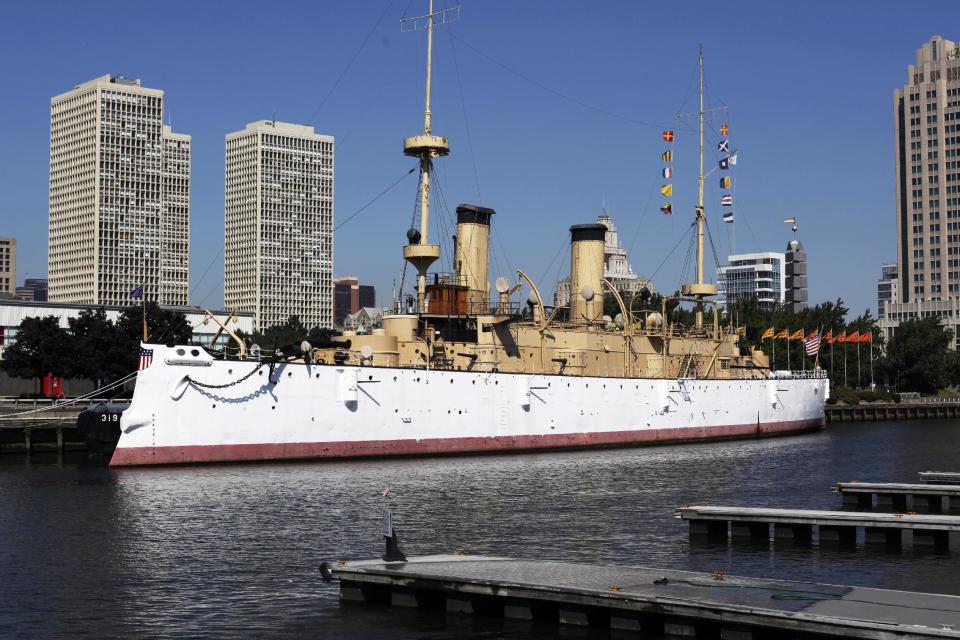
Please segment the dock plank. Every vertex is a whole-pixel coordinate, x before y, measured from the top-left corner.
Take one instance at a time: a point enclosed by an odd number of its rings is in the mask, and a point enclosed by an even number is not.
[[[665,624],[678,621],[715,624],[734,630],[748,628],[857,638],[932,637],[960,638],[960,597],[843,586],[726,576],[719,580],[709,574],[638,567],[598,566],[567,562],[522,560],[498,557],[451,556],[425,556],[394,563],[375,560],[348,563],[331,568],[335,577],[341,581],[341,590],[353,597],[365,585],[448,595],[458,602],[470,597],[498,600],[504,603],[535,602],[552,606],[559,612],[565,607],[602,608],[613,621],[636,615],[657,616]],[[558,613],[556,622],[564,621]]]
[[[928,471],[918,473],[923,483],[950,484],[960,484],[960,472]]]
[[[839,482],[834,485],[834,490],[843,493],[874,493],[897,494],[926,495],[944,495],[953,497],[960,496],[960,485],[920,483],[880,483],[858,482]]]
[[[675,512],[675,517],[686,520],[723,520],[727,521],[794,524],[809,524],[825,526],[834,526],[918,529],[941,531],[960,531],[960,516],[919,514],[907,514],[814,510],[716,506],[710,505],[698,505],[679,508]]]

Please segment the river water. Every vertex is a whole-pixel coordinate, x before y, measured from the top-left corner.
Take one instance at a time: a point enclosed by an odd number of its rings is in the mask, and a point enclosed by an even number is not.
[[[772,548],[766,545],[690,544],[686,525],[671,516],[677,506],[702,502],[731,505],[838,509],[840,500],[829,488],[837,480],[914,482],[920,470],[960,470],[960,421],[918,421],[839,425],[814,434],[773,439],[590,452],[353,462],[151,468],[115,470],[87,467],[79,460],[5,455],[0,461],[0,637],[160,637],[359,638],[550,637],[557,628],[471,617],[447,619],[444,614],[378,606],[339,606],[337,586],[321,582],[316,568],[322,560],[374,558],[382,553],[379,514],[385,503],[391,506],[406,554],[466,552],[706,571],[720,569],[730,574],[960,594],[960,552]]]

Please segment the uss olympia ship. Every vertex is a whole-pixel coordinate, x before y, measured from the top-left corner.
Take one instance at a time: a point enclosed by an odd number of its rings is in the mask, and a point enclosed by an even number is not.
[[[487,265],[494,210],[466,204],[456,208],[455,273],[430,272],[442,249],[428,240],[433,161],[449,154],[449,140],[431,131],[430,74],[435,17],[432,2],[427,17],[427,74],[424,131],[404,140],[404,155],[420,159],[419,228],[409,229],[402,256],[417,273],[416,311],[384,316],[382,326],[365,335],[347,332],[324,343],[292,345],[267,354],[249,353],[240,339],[238,357],[190,345],[143,344],[153,361],[137,375],[132,402],[120,418],[120,436],[110,461],[111,466],[535,451],[689,442],[790,434],[822,428],[830,384],[821,371],[773,372],[766,354],[745,344],[734,328],[721,326],[716,312],[704,316],[718,289],[704,280],[703,129],[704,125],[702,53],[700,59],[700,158],[698,206],[695,211],[696,279],[682,286],[678,299],[695,307],[695,322],[689,327],[670,322],[665,308],[634,312],[604,277],[605,225],[586,224],[570,227],[570,300],[567,309],[546,305],[535,283],[521,270],[515,283],[498,277],[491,296]],[[603,317],[603,292],[608,291],[621,310],[613,327]],[[525,284],[530,293],[524,309],[510,298]]]

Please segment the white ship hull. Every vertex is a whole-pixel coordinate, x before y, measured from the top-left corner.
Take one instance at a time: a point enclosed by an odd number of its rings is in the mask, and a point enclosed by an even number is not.
[[[111,466],[267,460],[443,454],[622,446],[783,434],[820,428],[824,423],[824,405],[830,385],[824,377],[790,377],[732,380],[676,380],[542,375],[371,367],[294,364],[277,364],[270,384],[268,366],[250,361],[218,361],[196,348],[153,345],[154,362],[139,374],[132,402],[121,418],[121,436],[111,460]],[[238,383],[218,389],[202,385],[223,385],[236,382],[259,367],[254,374]]]

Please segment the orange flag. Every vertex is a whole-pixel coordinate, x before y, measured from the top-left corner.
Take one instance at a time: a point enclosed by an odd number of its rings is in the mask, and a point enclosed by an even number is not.
[[[847,342],[847,335],[845,330],[843,330],[834,338],[834,342],[837,343],[843,343]]]
[[[846,339],[846,342],[851,343],[856,343],[860,341],[860,337],[858,333],[859,332],[854,331],[854,332],[848,335]]]
[[[803,340],[805,335],[803,329],[799,329],[793,333],[789,338],[790,341],[797,340]]]
[[[869,332],[865,332],[860,334],[860,342],[872,343],[872,332],[868,333]]]
[[[817,329],[810,332],[810,333],[807,337],[807,339],[811,339],[817,337],[818,333]]]
[[[783,329],[774,336],[774,339],[788,339],[789,337],[789,333],[788,335],[787,329]]]
[[[832,343],[834,340],[832,329],[830,329],[827,334],[824,335],[823,340],[828,343]]]

